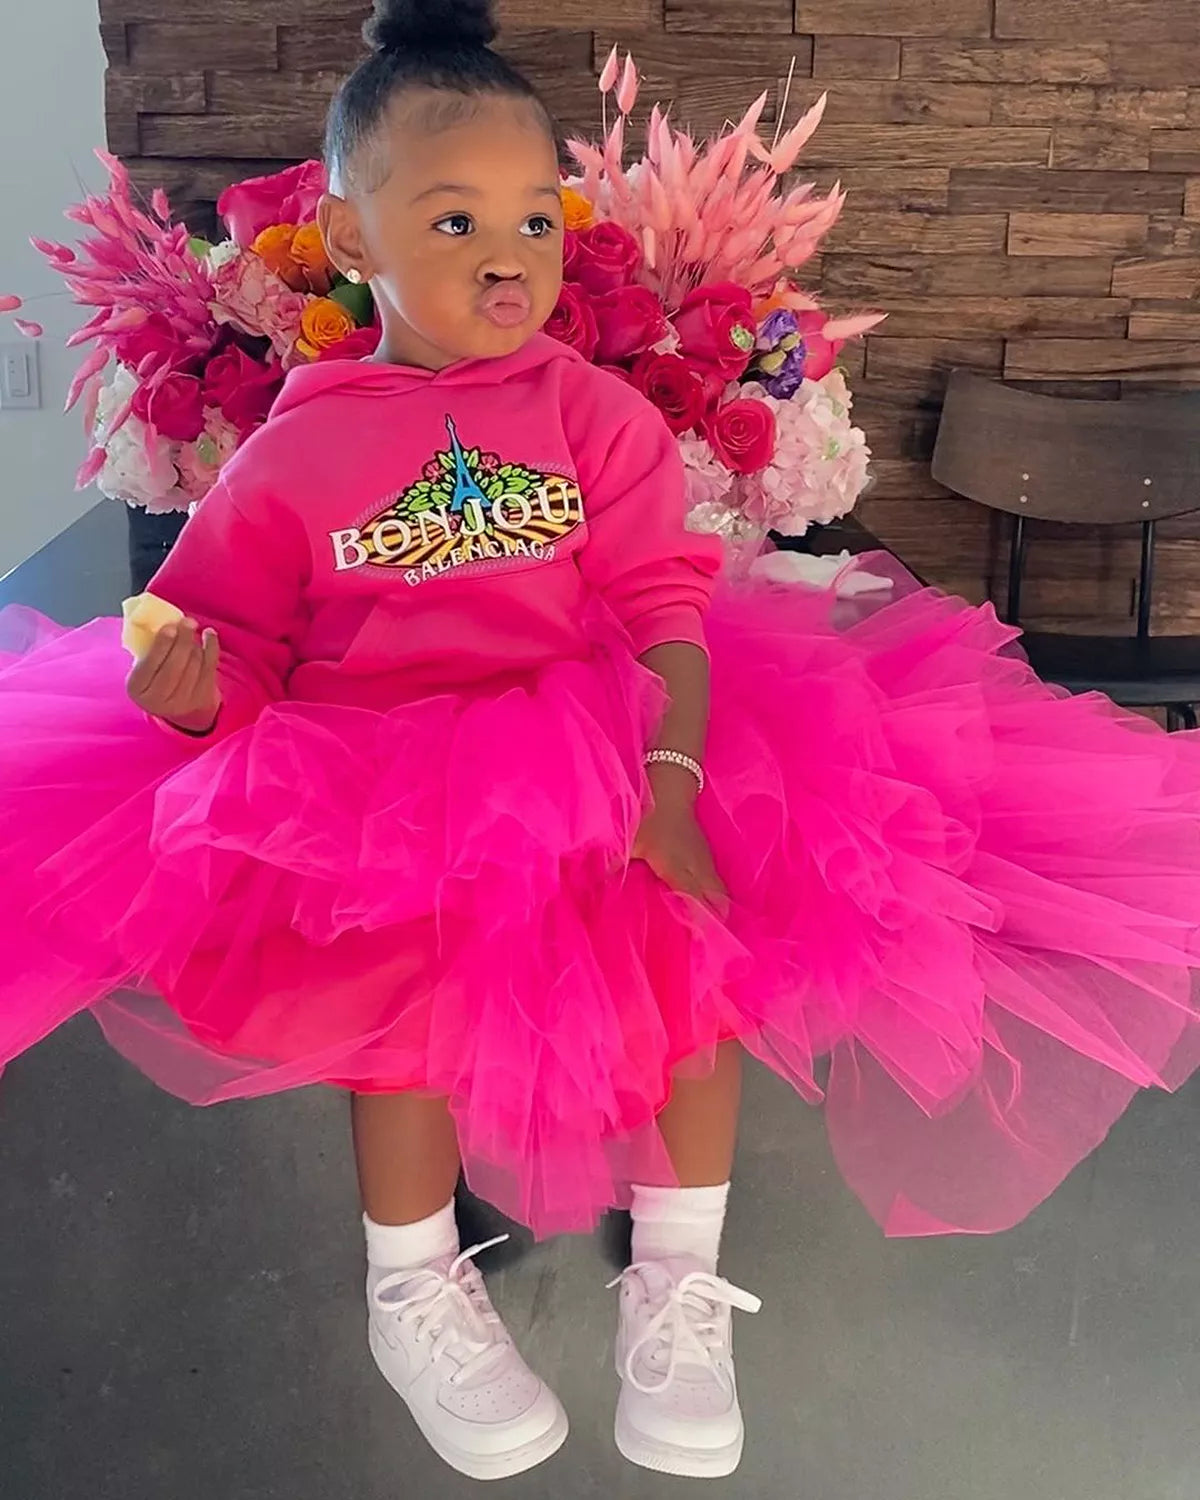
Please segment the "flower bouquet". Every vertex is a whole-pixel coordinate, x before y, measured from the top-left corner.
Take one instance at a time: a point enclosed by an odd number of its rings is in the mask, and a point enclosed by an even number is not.
[[[314,214],[326,180],[319,162],[231,186],[217,205],[227,233],[216,245],[194,237],[172,220],[165,194],[157,190],[144,208],[135,203],[127,171],[108,153],[97,153],[110,175],[109,191],[68,210],[67,217],[88,231],[77,248],[34,239],[34,245],[62,275],[76,301],[96,311],[68,343],[92,346],[69,389],[68,408],[82,402],[91,448],[77,478],[80,488],[94,481],[105,495],[157,512],[185,510],[208,491],[225,461],[266,417],[290,367],[306,361],[371,354],[380,338],[369,289],[346,282],[328,261]],[[18,319],[19,330],[34,337],[42,332],[37,324]],[[0,298],[0,311],[17,311],[19,298]]]
[[[866,484],[868,452],[864,436],[850,421],[851,398],[836,360],[844,343],[881,321],[877,314],[831,319],[796,279],[840,214],[845,195],[781,183],[822,118],[824,100],[768,145],[758,134],[765,92],[736,124],[702,145],[671,125],[657,104],[650,114],[645,155],[625,166],[622,145],[639,86],[632,57],[621,68],[614,48],[599,79],[603,111],[614,96],[618,116],[599,143],[571,142],[578,173],[564,180],[565,249],[563,293],[545,331],[644,392],[676,435],[686,471],[693,527],[721,534],[735,549],[771,530],[791,535],[849,512]],[[326,175],[317,161],[234,185],[217,203],[226,234],[215,244],[188,235],[159,189],[143,207],[134,201],[128,173],[112,156],[98,153],[110,176],[109,190],[67,211],[87,232],[78,248],[34,240],[78,302],[95,312],[69,342],[92,347],[72,382],[67,407],[81,401],[91,445],[78,482],[153,512],[184,511],[206,493],[226,460],[266,417],[289,367],[308,361],[369,355],[380,339],[370,290],[340,277],[328,259],[314,216]],[[20,299],[3,296],[0,313],[18,311]],[[18,318],[17,328],[36,337],[39,326]]]
[[[869,453],[863,433],[850,423],[851,396],[836,360],[845,342],[881,322],[879,313],[833,319],[798,285],[797,276],[840,214],[845,198],[838,187],[821,197],[810,183],[783,191],[780,183],[821,121],[825,99],[768,145],[757,129],[768,95],[761,95],[738,123],[702,145],[671,125],[658,104],[650,112],[645,155],[627,167],[622,160],[625,130],[639,90],[636,68],[628,54],[621,69],[615,47],[598,81],[602,97],[615,96],[617,118],[599,145],[574,140],[569,147],[580,170],[563,189],[567,226],[564,293],[546,330],[640,389],[658,408],[677,437],[685,466],[693,528],[720,533],[733,546],[756,541],[769,530],[791,535],[848,513],[866,486]]]

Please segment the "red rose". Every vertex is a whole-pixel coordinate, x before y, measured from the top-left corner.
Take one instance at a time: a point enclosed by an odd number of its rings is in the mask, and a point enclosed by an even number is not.
[[[284,373],[281,366],[270,366],[260,379],[242,386],[229,398],[222,409],[227,419],[237,427],[243,441],[255,427],[265,422],[284,382]]]
[[[139,370],[145,360],[153,355],[155,368],[173,362],[181,353],[181,339],[178,330],[163,313],[151,313],[135,326],[120,334],[114,345],[117,359],[135,371]]]
[[[797,326],[803,341],[803,374],[805,379],[816,381],[823,379],[835,367],[839,355],[844,345],[844,340],[829,341],[824,335],[824,328],[828,320],[825,314],[820,312],[807,312],[797,315]]]
[[[168,375],[156,385],[146,384],[139,386],[132,403],[132,414],[155,430],[160,436],[170,441],[189,442],[198,438],[204,427],[202,383],[196,377],[176,372]]]
[[[235,344],[230,344],[210,360],[203,374],[204,395],[207,404],[222,407],[239,386],[262,372],[264,367],[253,359]]]
[[[680,339],[681,353],[711,365],[728,381],[736,379],[744,373],[755,346],[755,322],[749,293],[729,283],[720,283],[700,288],[686,296],[673,322]]]
[[[207,404],[219,407],[224,417],[244,435],[265,420],[283,382],[284,372],[278,364],[265,365],[254,359],[235,344],[229,346],[209,362],[204,375],[204,397]]]
[[[372,324],[357,329],[337,343],[321,350],[317,357],[317,362],[335,359],[361,360],[369,357],[375,353],[381,338],[382,330],[380,324]]]
[[[563,236],[563,279],[573,281],[578,279],[575,273],[579,253],[578,246],[579,236],[577,232],[566,230]]]
[[[705,410],[709,411],[721,401],[730,383],[720,372],[713,367],[688,357],[685,362],[692,367],[703,387],[705,396]]]
[[[629,284],[641,262],[641,253],[637,240],[626,230],[611,221],[601,221],[589,229],[578,233],[573,258],[572,275],[590,294],[599,295]]]
[[[325,169],[319,161],[309,161],[275,174],[246,180],[227,189],[218,200],[218,213],[224,219],[230,235],[241,249],[248,249],[261,231],[279,224],[305,225],[316,218],[317,205],[326,188],[327,180]]]
[[[704,434],[721,462],[734,473],[749,474],[764,469],[774,455],[776,430],[774,414],[766,402],[736,399],[721,406],[711,413],[704,426]]]
[[[704,284],[685,296],[682,306],[687,307],[710,303],[717,306],[731,306],[741,311],[751,319],[753,315],[753,299],[751,293],[743,287],[731,282],[716,282]]]
[[[598,329],[597,360],[606,363],[616,363],[641,354],[665,335],[667,327],[660,299],[648,288],[630,285],[597,296],[593,304]]]
[[[557,305],[544,327],[544,331],[552,337],[575,349],[589,362],[595,354],[598,336],[595,316],[586,293],[575,283],[563,283]]]
[[[707,404],[704,382],[696,369],[685,360],[674,354],[647,354],[638,362],[633,372],[633,382],[660,411],[672,432],[677,436],[696,426],[703,417]]]
[[[596,366],[607,373],[619,379],[623,382],[630,385],[634,384],[634,379],[632,373],[626,368],[614,365],[601,364]]]

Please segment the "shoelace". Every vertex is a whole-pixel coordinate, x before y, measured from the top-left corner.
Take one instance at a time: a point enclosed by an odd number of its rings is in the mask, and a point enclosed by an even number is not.
[[[373,1291],[374,1302],[384,1314],[396,1317],[403,1326],[412,1328],[418,1339],[428,1330],[433,1340],[429,1356],[435,1361],[446,1353],[459,1367],[450,1377],[452,1385],[483,1372],[504,1358],[510,1347],[500,1319],[491,1306],[481,1279],[472,1263],[475,1256],[506,1241],[510,1236],[502,1235],[462,1251],[444,1272],[428,1267],[391,1273],[381,1279]],[[388,1302],[385,1293],[404,1288],[403,1300]]]
[[[724,1343],[725,1327],[729,1311],[735,1309],[756,1314],[761,1308],[761,1299],[716,1276],[701,1271],[684,1275],[670,1290],[661,1306],[628,1351],[624,1363],[624,1376],[635,1389],[646,1395],[660,1394],[670,1386],[681,1363],[699,1363],[718,1373],[714,1351]],[[662,1379],[656,1383],[644,1382],[635,1374],[635,1365],[642,1352],[660,1342],[668,1351],[667,1369]],[[609,1284],[609,1290],[622,1284],[626,1279],[646,1269],[643,1263],[631,1267]]]

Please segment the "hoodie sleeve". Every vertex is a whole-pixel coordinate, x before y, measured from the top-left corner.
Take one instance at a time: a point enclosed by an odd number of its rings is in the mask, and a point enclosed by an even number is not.
[[[293,644],[303,617],[303,593],[311,554],[297,517],[281,506],[276,514],[262,504],[246,507],[234,497],[231,478],[223,476],[190,518],[168,558],[151,583],[149,590],[216,632],[221,650],[219,676],[222,704],[215,731],[198,739],[204,746],[252,722],[266,705],[281,698],[294,660]]]
[[[590,538],[579,556],[583,576],[605,599],[628,632],[639,655],[668,642],[684,642],[704,647],[703,622],[722,557],[719,540],[686,531],[685,475],[677,444],[656,410],[639,406],[616,432],[585,486]]]

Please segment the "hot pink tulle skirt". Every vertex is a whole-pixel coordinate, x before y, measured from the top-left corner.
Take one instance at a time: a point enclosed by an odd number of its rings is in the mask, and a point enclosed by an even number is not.
[[[726,918],[667,890],[628,856],[646,794],[641,759],[662,695],[618,635],[521,683],[404,704],[387,713],[286,701],[217,746],[197,750],[148,725],[126,699],[116,621],[65,631],[28,612],[8,611],[0,683],[0,839],[5,922],[0,944],[0,1063],[11,1059],[75,1013],[90,1007],[112,1044],[166,1089],[202,1104],[322,1082],[363,1091],[426,1090],[451,1098],[472,1186],[539,1232],[585,1228],[635,1180],[671,1180],[654,1123],[679,1069],[703,1072],[719,1042],[734,1037],[824,1109],[843,1175],[889,1235],[996,1231],[1021,1219],[1096,1145],[1139,1087],[1177,1085],[1200,1060],[1200,735],[1169,736],[1097,697],[1073,699],[1037,681],[993,613],[918,587],[895,563],[873,558],[895,589],[849,602],[802,588],[742,587],[719,596],[710,619],[714,706],[702,818],[733,900]]]

